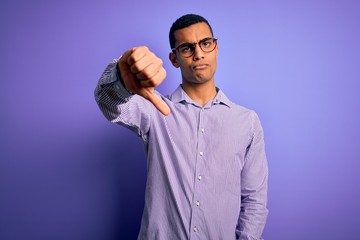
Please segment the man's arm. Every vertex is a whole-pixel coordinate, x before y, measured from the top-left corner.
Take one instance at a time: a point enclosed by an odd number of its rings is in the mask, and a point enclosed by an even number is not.
[[[149,107],[145,100],[138,96],[134,95],[127,90],[120,79],[117,69],[118,60],[115,60],[107,66],[99,80],[94,92],[96,101],[104,116],[110,121],[114,123],[120,124],[132,130],[140,136],[144,137],[148,131],[149,125]]]
[[[148,130],[150,124],[149,119],[155,108],[152,105],[161,110],[165,114],[170,112],[169,108],[159,95],[155,93],[154,87],[158,85],[164,80],[166,73],[162,66],[162,61],[152,53],[145,47],[138,47],[126,51],[120,59],[109,64],[102,75],[95,90],[95,98],[101,110],[106,118],[112,122],[121,124],[136,132],[140,136],[144,137]]]
[[[257,240],[262,239],[261,237],[266,221],[268,213],[267,204],[268,173],[268,167],[265,152],[264,139],[263,130],[257,115],[253,111],[252,139],[246,153],[244,166],[242,171],[241,182],[242,180],[241,193],[241,207],[236,234],[238,240]]]

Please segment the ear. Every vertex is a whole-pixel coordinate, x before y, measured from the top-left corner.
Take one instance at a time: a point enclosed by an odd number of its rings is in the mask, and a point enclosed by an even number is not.
[[[180,66],[178,63],[176,56],[173,52],[172,52],[169,53],[169,58],[171,62],[174,67],[179,68]]]

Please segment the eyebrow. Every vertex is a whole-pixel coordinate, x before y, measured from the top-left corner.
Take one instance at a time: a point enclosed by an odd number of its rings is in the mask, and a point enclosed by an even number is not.
[[[206,37],[202,39],[197,42],[185,42],[178,45],[177,47],[189,44],[194,45],[196,43],[198,43],[204,40],[210,39],[214,37]]]

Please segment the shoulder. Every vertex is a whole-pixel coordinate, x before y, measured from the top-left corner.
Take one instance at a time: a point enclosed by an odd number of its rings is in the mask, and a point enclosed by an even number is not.
[[[252,109],[236,103],[230,100],[229,100],[228,104],[231,115],[233,119],[236,119],[236,122],[241,125],[245,125],[250,129],[254,130],[253,129],[260,125],[261,126],[260,120],[258,115],[256,111]]]
[[[229,100],[227,103],[229,107],[230,108],[232,113],[238,115],[242,115],[246,117],[251,117],[252,115],[256,115],[256,112],[252,109]]]

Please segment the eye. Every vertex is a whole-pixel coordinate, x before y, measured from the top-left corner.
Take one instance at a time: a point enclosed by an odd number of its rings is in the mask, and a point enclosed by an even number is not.
[[[185,53],[192,52],[193,46],[189,44],[184,44],[186,45],[183,45],[179,47],[179,51],[182,53]]]
[[[206,48],[212,47],[211,46],[213,43],[212,39],[207,39],[205,40],[200,43],[201,45],[201,47]]]

